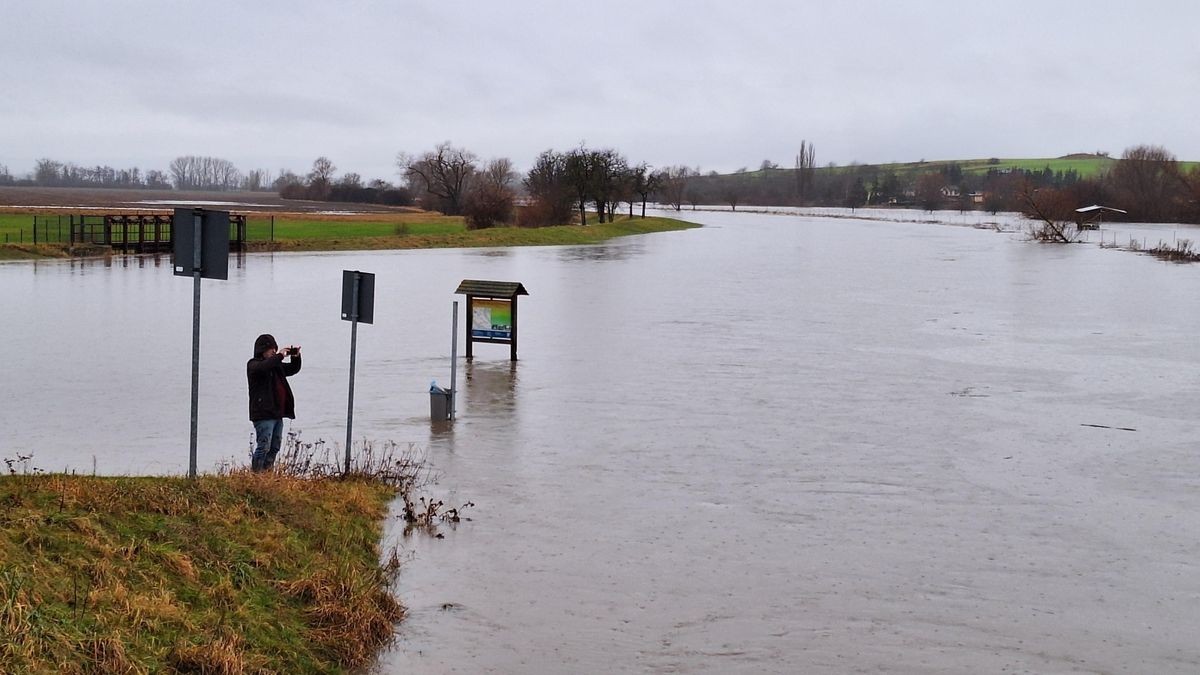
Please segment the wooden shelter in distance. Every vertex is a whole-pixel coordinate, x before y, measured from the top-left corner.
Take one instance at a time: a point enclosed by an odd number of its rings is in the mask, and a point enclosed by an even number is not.
[[[466,295],[466,359],[473,359],[473,342],[484,342],[510,344],[510,360],[517,361],[517,297],[528,293],[521,283],[479,280],[463,280],[454,293]]]
[[[1077,227],[1081,230],[1096,230],[1100,229],[1104,212],[1127,214],[1128,212],[1124,210],[1101,205],[1093,205],[1075,209]]]

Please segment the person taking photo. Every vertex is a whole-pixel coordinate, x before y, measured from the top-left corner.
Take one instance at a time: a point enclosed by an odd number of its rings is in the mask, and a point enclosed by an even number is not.
[[[299,372],[301,368],[301,346],[288,346],[280,350],[273,336],[269,334],[263,334],[256,339],[254,345],[254,357],[247,362],[247,372],[249,399],[249,419],[253,423],[255,432],[255,447],[252,455],[251,466],[252,471],[258,472],[271,469],[282,444],[283,430],[283,418],[295,419],[295,399],[287,378]]]

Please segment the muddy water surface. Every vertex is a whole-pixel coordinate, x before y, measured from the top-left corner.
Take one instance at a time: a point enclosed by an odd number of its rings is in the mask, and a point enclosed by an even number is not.
[[[1200,555],[1199,348],[1200,269],[1092,246],[1048,246],[973,228],[808,217],[701,213],[704,229],[626,239],[599,247],[249,256],[226,283],[205,283],[200,465],[246,455],[244,364],[258,331],[304,345],[305,366],[294,381],[304,437],[340,440],[344,427],[349,325],[337,319],[342,268],[377,272],[377,324],[360,327],[356,435],[419,444],[443,474],[433,492],[452,503],[475,502],[471,520],[435,539],[388,534],[411,554],[398,589],[411,613],[377,672],[1157,672],[1200,670]],[[0,375],[0,452],[33,452],[39,466],[110,472],[178,472],[186,469],[190,285],[163,263],[0,265],[4,365]],[[450,428],[430,428],[428,381],[447,379],[451,292],[462,278],[520,280],[531,291],[521,304],[521,361],[510,367],[506,348],[479,345],[475,362],[460,368],[459,418]]]

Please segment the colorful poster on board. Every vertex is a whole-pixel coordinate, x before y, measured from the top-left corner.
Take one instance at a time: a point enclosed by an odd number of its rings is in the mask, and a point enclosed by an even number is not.
[[[471,335],[475,338],[504,339],[510,340],[512,336],[511,302],[502,300],[488,300],[474,299],[472,304]]]

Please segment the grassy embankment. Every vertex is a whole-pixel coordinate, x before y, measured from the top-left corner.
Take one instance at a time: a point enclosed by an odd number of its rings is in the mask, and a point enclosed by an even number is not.
[[[252,214],[248,220],[247,235],[251,250],[301,251],[487,247],[503,246],[596,244],[618,236],[686,229],[697,225],[669,218],[649,217],[644,219],[620,217],[613,223],[597,224],[592,216],[587,227],[568,225],[540,228],[503,227],[468,231],[462,218],[445,216],[435,213],[396,213],[353,216],[328,216],[291,214],[275,216],[273,242],[270,218]],[[52,245],[35,247],[31,245],[32,214],[0,214],[0,243],[7,236],[12,243],[23,237],[25,244],[0,244],[0,260],[48,257],[64,257],[66,253],[61,246]]]
[[[184,478],[112,478],[57,475],[13,475],[0,478],[0,673],[151,673],[156,672],[277,673],[341,672],[368,662],[380,646],[390,641],[403,611],[386,587],[394,566],[380,566],[381,522],[397,490],[375,480],[319,480],[238,472],[190,481]]]

